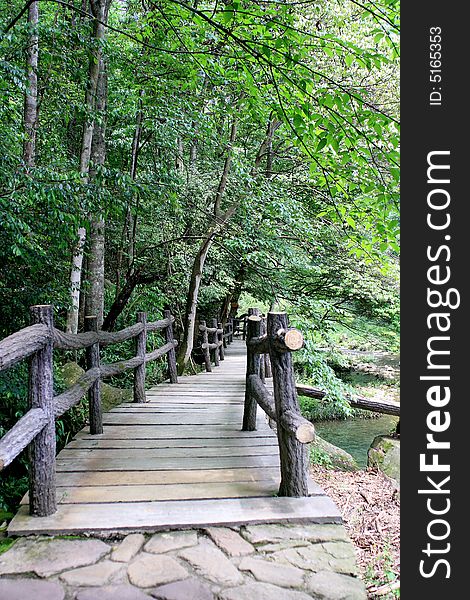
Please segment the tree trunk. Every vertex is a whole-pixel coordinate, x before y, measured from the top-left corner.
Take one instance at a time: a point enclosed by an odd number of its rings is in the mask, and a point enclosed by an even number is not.
[[[131,200],[128,204],[125,219],[123,234],[117,260],[116,287],[116,293],[115,298],[117,299],[120,292],[121,273],[125,244],[127,247],[127,268],[132,270],[135,250],[135,237],[134,233],[136,229],[137,221],[137,214],[133,218]],[[139,149],[142,131],[142,122],[143,118],[142,101],[143,92],[141,89],[140,94],[139,103],[136,115],[136,122],[131,149],[130,174],[132,181],[136,179]]]
[[[181,375],[190,358],[193,347],[194,341],[198,295],[203,272],[204,264],[213,241],[214,235],[213,230],[206,238],[203,244],[199,250],[194,260],[191,275],[186,304],[183,339],[179,348],[178,355],[178,371]]]
[[[190,358],[194,343],[197,304],[200,285],[202,278],[205,261],[216,234],[224,227],[235,211],[234,207],[230,208],[223,215],[221,212],[221,201],[224,194],[231,165],[232,155],[232,147],[235,140],[237,128],[235,119],[231,126],[230,135],[225,162],[217,190],[214,199],[214,223],[210,225],[203,242],[194,260],[190,280],[186,304],[186,310],[184,320],[183,339],[179,348],[178,357],[178,370],[181,375]]]
[[[27,57],[27,61],[28,89],[25,95],[24,110],[24,119],[25,137],[23,151],[24,162],[28,170],[35,166],[36,158],[36,136],[38,121],[38,59],[39,43],[37,29],[39,18],[39,3],[36,1],[31,3],[28,9],[28,24],[31,30],[28,40]]]
[[[97,317],[98,328],[101,328],[103,321],[104,304],[105,240],[105,224],[102,211],[98,210],[90,219],[90,239],[88,265],[89,288],[86,296],[85,315]],[[106,158],[106,120],[107,98],[107,76],[105,59],[100,57],[100,72],[97,87],[96,110],[101,116],[100,121],[95,124],[92,142],[91,157],[93,166],[90,172],[90,179],[94,178],[96,174],[96,166],[103,166]]]
[[[105,21],[111,0],[89,0],[94,19],[95,17],[91,41],[94,49],[90,58],[87,87],[85,100],[86,106],[86,120],[83,128],[80,158],[80,171],[83,183],[87,185],[89,178],[90,163],[94,125],[94,117],[101,60],[101,45],[105,35]],[[77,240],[72,259],[72,266],[70,278],[71,306],[68,312],[66,330],[70,333],[76,333],[78,329],[78,312],[80,300],[80,293],[82,274],[83,255],[86,237],[86,231],[85,227],[79,227],[77,234]]]

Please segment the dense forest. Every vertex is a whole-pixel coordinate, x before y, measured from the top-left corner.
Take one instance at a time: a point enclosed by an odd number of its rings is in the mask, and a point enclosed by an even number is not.
[[[83,330],[84,315],[97,315],[101,328],[111,331],[134,323],[137,310],[144,310],[155,320],[168,307],[175,316],[179,371],[198,369],[193,359],[197,319],[218,316],[222,322],[252,306],[283,308],[307,339],[297,366],[304,379],[327,389],[336,402],[345,404],[342,384],[314,347],[329,344],[338,332],[354,332],[362,324],[362,338],[382,336],[383,343],[395,349],[399,322],[398,299],[399,208],[398,204],[399,116],[398,87],[399,4],[397,0],[139,0],[0,0],[0,292],[2,300],[0,339],[28,324],[30,304],[54,304],[56,326],[73,333]],[[9,429],[26,407],[27,366],[20,365],[0,380],[0,435]],[[0,501],[10,509],[25,490],[17,484],[18,465],[2,481]],[[79,409],[62,419],[57,430],[64,440],[85,418]],[[112,358],[129,357],[125,347],[114,348]],[[149,382],[163,376],[156,365]],[[59,387],[62,356],[56,356]]]

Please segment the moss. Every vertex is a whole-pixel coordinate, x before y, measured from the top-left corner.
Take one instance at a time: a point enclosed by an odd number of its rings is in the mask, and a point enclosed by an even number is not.
[[[0,555],[5,552],[9,550],[16,542],[16,539],[6,538],[0,538]]]
[[[319,436],[317,435],[315,440],[312,444],[311,449],[311,457],[312,461],[325,467],[345,471],[357,471],[359,468],[354,458],[346,451],[328,442]]]

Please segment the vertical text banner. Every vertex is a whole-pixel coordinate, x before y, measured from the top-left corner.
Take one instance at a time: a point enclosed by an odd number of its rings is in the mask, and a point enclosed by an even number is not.
[[[469,120],[470,103],[466,97],[469,52],[465,45],[470,38],[466,5],[431,1],[425,3],[407,2],[402,6],[402,77],[401,81],[402,131],[402,263],[402,407],[401,432],[402,488],[401,597],[405,599],[426,598],[426,600],[462,598],[468,595],[466,543],[470,533],[468,517],[470,442],[469,418],[470,394],[470,372],[469,347],[468,281],[470,277],[470,199],[465,180],[470,178]]]

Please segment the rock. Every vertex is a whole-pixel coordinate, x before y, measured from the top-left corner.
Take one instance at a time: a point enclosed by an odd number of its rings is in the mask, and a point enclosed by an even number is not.
[[[363,582],[357,578],[328,571],[322,571],[309,576],[306,581],[307,587],[314,597],[324,600],[366,600],[366,590]]]
[[[97,588],[92,588],[80,590],[75,597],[76,600],[152,600],[150,596],[129,584],[122,584],[120,585],[114,585],[104,586]]]
[[[20,540],[9,550],[0,556],[0,574],[29,573],[34,573],[40,577],[45,577],[71,569],[92,564],[96,562],[110,551],[110,546],[99,540],[93,540],[43,539],[31,539],[25,538]]]
[[[245,570],[250,571],[257,580],[269,583],[283,587],[301,587],[303,584],[304,571],[295,567],[281,565],[274,562],[270,562],[266,560],[246,557],[241,562],[238,568],[243,571]]]
[[[356,562],[354,551],[352,544],[344,542],[329,542],[321,544],[315,544],[305,547],[301,547],[289,549],[273,553],[271,557],[275,560],[283,564],[290,564],[304,570],[313,571],[334,571],[346,574],[355,575],[357,571]]]
[[[181,581],[178,581],[156,588],[151,591],[152,596],[158,600],[214,600],[215,597],[209,587],[196,578],[192,577]]]
[[[299,591],[287,590],[268,583],[254,582],[225,590],[219,594],[219,600],[273,600],[277,599],[282,600],[312,600],[312,596]]]
[[[61,574],[60,579],[69,585],[78,586],[103,586],[113,581],[122,580],[126,572],[126,568],[122,564],[106,560],[93,565],[79,568]]]
[[[64,600],[65,593],[61,585],[55,582],[43,581],[32,579],[0,579],[0,600]]]
[[[202,576],[215,583],[226,585],[235,585],[243,582],[243,577],[236,568],[224,554],[223,552],[210,542],[202,542],[197,546],[180,552],[179,556],[191,564]]]
[[[244,556],[253,553],[255,550],[253,546],[242,538],[237,532],[225,527],[212,527],[204,529],[217,546],[230,556]]]
[[[129,562],[139,551],[145,542],[145,536],[142,534],[130,534],[125,537],[122,541],[112,552],[111,557],[110,555],[111,560],[119,562]]]
[[[149,552],[159,554],[188,547],[195,546],[198,542],[197,532],[193,531],[175,531],[173,532],[157,533],[148,541],[144,548],[146,552]]]
[[[124,402],[133,402],[133,393],[131,389],[120,389],[101,382],[101,399],[103,412],[106,412]],[[76,362],[67,362],[62,368],[61,373],[67,388],[75,384],[84,371]]]
[[[163,555],[157,555],[142,553],[128,566],[128,574],[130,582],[139,587],[148,588],[187,578],[189,574],[174,558]]]
[[[304,540],[287,540],[282,542],[263,545],[257,546],[257,552],[267,554],[291,548],[299,547],[304,546],[308,546],[311,542]]]
[[[346,451],[328,442],[319,436],[317,435],[315,440],[312,444],[312,447],[316,447],[327,454],[331,462],[333,468],[344,471],[355,471],[359,470],[357,463],[353,457]]]
[[[375,437],[368,451],[368,466],[377,468],[399,484],[400,482],[400,440],[389,436],[380,436]]]
[[[253,544],[267,544],[293,540],[294,541],[303,540],[315,542],[319,542],[335,540],[347,540],[347,536],[343,525],[325,524],[301,525],[290,525],[272,524],[270,525],[253,525],[245,526],[242,530],[243,537]]]

